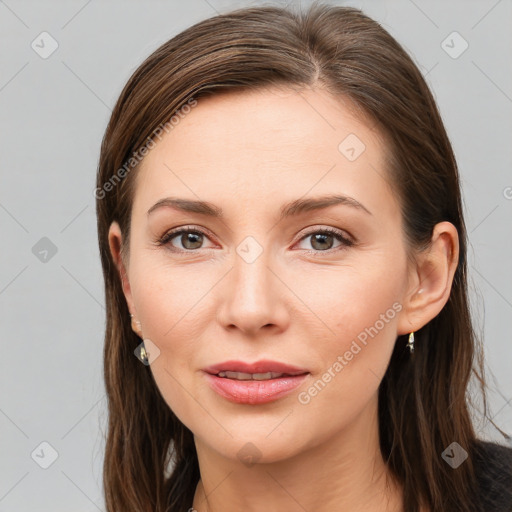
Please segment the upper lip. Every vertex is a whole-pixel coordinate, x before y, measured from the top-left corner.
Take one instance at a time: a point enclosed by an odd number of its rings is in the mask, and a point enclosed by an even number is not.
[[[253,363],[248,363],[241,361],[231,360],[210,366],[204,369],[205,372],[216,375],[220,372],[228,371],[253,374],[260,373],[266,373],[270,372],[281,373],[289,375],[297,375],[309,373],[307,370],[292,365],[270,360],[260,360]]]

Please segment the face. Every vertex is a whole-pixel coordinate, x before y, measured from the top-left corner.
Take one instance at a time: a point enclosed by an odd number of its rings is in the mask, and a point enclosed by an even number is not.
[[[347,105],[322,90],[301,91],[270,89],[255,92],[229,93],[198,100],[197,105],[147,155],[138,171],[131,223],[126,299],[142,326],[143,336],[161,351],[149,366],[164,400],[200,443],[233,460],[248,442],[257,447],[262,463],[281,460],[311,448],[349,429],[367,411],[375,411],[378,387],[388,364],[396,338],[400,331],[401,304],[407,292],[408,270],[399,203],[385,178],[384,147],[378,133],[354,115]],[[230,360],[249,364],[265,360],[293,366],[302,376],[256,376],[264,381],[239,381],[247,375],[213,376],[204,370]],[[210,210],[182,209],[165,198],[207,202]],[[270,369],[293,374],[273,365],[254,368],[239,367],[245,373],[265,373]],[[309,201],[334,196],[346,198],[328,205]]]

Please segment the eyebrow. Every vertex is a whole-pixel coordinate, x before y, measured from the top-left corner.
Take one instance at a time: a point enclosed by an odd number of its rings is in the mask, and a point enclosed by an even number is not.
[[[353,198],[342,195],[327,195],[319,197],[300,199],[295,200],[282,206],[280,210],[280,220],[293,216],[299,215],[305,212],[320,210],[336,205],[346,205],[360,210],[372,216],[372,213],[362,204]],[[162,207],[170,207],[182,211],[200,214],[216,218],[222,218],[223,214],[222,209],[206,201],[183,199],[179,198],[167,197],[156,202],[147,212],[148,217],[154,211]]]

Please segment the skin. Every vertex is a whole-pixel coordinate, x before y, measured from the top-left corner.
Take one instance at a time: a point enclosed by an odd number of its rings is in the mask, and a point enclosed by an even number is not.
[[[438,314],[448,299],[458,256],[457,229],[446,221],[435,226],[430,249],[407,259],[399,202],[385,177],[384,143],[378,133],[341,100],[320,89],[295,90],[274,88],[200,98],[196,107],[147,154],[138,172],[131,222],[129,262],[120,258],[121,231],[114,221],[108,234],[111,251],[122,280],[125,297],[135,320],[133,330],[156,345],[161,352],[150,367],[163,398],[176,415],[194,433],[201,475],[192,507],[199,512],[264,511],[400,511],[401,490],[389,474],[378,447],[377,394],[397,337],[419,329]],[[310,373],[302,386],[284,398],[264,405],[233,404],[214,392],[205,381],[202,368],[230,359],[248,361],[271,359],[306,368]],[[371,326],[397,302],[401,307],[331,381],[305,405],[298,401],[299,393],[309,389],[365,329]],[[282,204],[301,198],[335,193],[353,197],[372,213],[346,205],[337,205],[278,221]],[[168,196],[207,201],[223,209],[223,220],[163,207],[146,214],[157,201]],[[187,238],[179,235],[163,247],[154,243],[167,232],[183,225],[208,232],[187,245]],[[350,162],[337,148],[349,134],[355,134],[367,147],[358,158]],[[264,251],[249,264],[235,250],[247,236],[252,236]],[[322,246],[314,243],[313,233],[331,226],[356,241],[349,247],[329,235]],[[254,465],[244,464],[237,454],[249,442],[259,450]]]

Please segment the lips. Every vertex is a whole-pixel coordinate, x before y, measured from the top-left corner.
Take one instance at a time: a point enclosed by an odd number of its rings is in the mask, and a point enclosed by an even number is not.
[[[227,361],[204,369],[206,379],[211,388],[218,394],[229,401],[240,404],[258,405],[274,401],[287,395],[303,383],[309,374],[308,370],[275,361],[262,360],[254,363],[246,363],[239,361]]]

